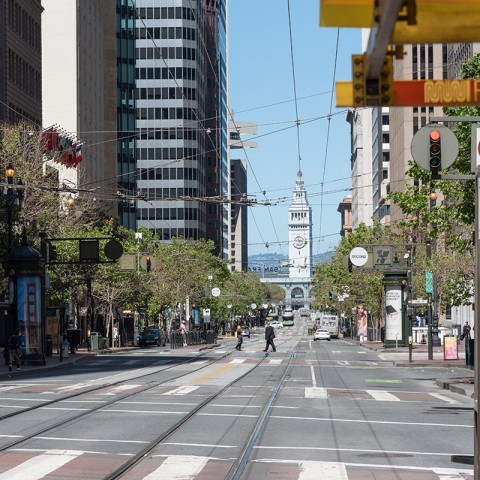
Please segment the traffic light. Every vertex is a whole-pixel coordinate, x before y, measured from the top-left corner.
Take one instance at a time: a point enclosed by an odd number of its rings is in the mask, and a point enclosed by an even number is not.
[[[146,256],[146,271],[149,272],[151,271],[151,260],[150,256]]]
[[[50,242],[48,242],[47,247],[47,263],[54,263],[57,259],[57,249],[56,245],[55,245]]]
[[[434,174],[438,174],[442,170],[441,163],[441,135],[440,130],[436,129],[430,131],[429,140],[430,138],[429,157],[429,161],[430,171]]]
[[[328,296],[329,294],[329,300],[333,300],[333,293],[331,292],[329,292]]]

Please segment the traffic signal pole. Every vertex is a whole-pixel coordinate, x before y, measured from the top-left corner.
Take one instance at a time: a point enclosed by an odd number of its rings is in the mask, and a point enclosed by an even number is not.
[[[480,358],[480,256],[480,117],[467,116],[465,117],[432,117],[431,122],[460,122],[471,123],[471,170],[475,175],[439,175],[442,179],[475,179],[475,289],[475,312],[474,316],[475,322],[473,329],[474,343],[474,456],[473,460],[474,468],[474,478],[480,478],[480,419],[478,401],[479,397],[480,379],[480,370],[479,366]]]

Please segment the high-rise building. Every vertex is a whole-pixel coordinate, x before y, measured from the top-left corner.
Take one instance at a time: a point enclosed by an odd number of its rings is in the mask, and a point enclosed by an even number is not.
[[[118,203],[118,219],[120,224],[129,229],[135,230],[137,225],[136,208],[136,128],[135,89],[136,85],[135,80],[135,25],[136,13],[134,0],[116,0],[117,28],[116,26],[117,46],[117,128],[118,133],[117,141],[118,189],[120,196]]]
[[[137,108],[137,128],[138,132],[137,151],[138,187],[145,199],[138,202],[138,224],[156,232],[162,241],[168,241],[173,237],[196,239],[213,238],[219,255],[225,255],[228,248],[228,207],[220,202],[228,193],[228,176],[226,62],[226,1],[212,2],[204,0],[170,0],[163,2],[161,7],[155,0],[137,0],[136,46]]]
[[[75,169],[59,165],[59,181],[74,188],[78,186],[90,190],[101,208],[113,217],[117,218],[117,133],[117,81],[116,28],[116,0],[43,0],[42,31],[43,95],[43,127],[58,125],[61,130],[82,144],[82,161]]]
[[[257,135],[257,125],[252,123],[244,122],[236,122],[232,117],[229,122],[229,141],[228,143],[230,151],[230,191],[227,197],[231,199],[230,209],[229,230],[229,257],[231,270],[244,271],[248,271],[248,234],[247,179],[247,160],[232,158],[239,150],[245,153],[247,148],[256,148],[258,143],[241,138],[244,135]]]
[[[207,196],[229,199],[229,183],[230,171],[228,144],[228,112],[227,67],[227,0],[204,0],[206,8],[206,15],[205,43],[207,52],[206,59],[206,97],[205,102],[206,114],[205,125],[207,129],[206,150]],[[229,202],[208,202],[207,207],[207,238],[214,241],[217,253],[224,258],[229,258]]]
[[[0,4],[0,73],[0,122],[12,123],[26,122],[41,126],[42,120],[42,69],[41,54],[42,50],[41,29],[41,16],[43,8],[40,0],[3,0]]]

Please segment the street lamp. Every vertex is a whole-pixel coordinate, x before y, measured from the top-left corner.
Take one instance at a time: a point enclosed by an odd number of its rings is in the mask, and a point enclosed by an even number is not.
[[[13,187],[13,182],[15,171],[11,162],[9,162],[5,170],[5,174],[7,178],[7,192],[6,199],[7,215],[8,237],[8,254],[12,251],[13,247],[12,230],[12,215],[14,203],[16,198],[18,199],[19,206],[21,210],[23,199],[23,185],[20,179],[16,188]]]

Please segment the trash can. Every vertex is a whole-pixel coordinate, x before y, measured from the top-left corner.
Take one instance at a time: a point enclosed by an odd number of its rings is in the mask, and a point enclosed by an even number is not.
[[[90,337],[91,347],[89,347],[93,350],[98,350],[99,348],[99,346],[101,335],[99,332],[91,332]]]
[[[209,344],[213,344],[215,340],[214,331],[209,330],[209,331],[206,332],[206,343]]]
[[[53,344],[52,335],[48,334],[46,336],[46,355],[47,357],[51,357],[53,353]]]
[[[98,340],[98,349],[102,350],[106,348],[106,339],[103,337],[99,337]]]

